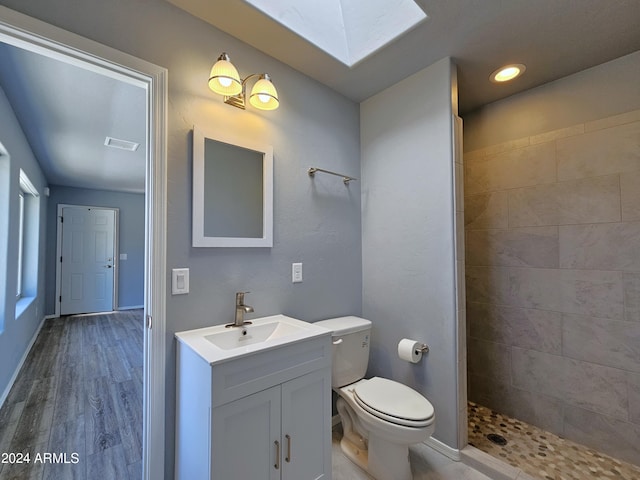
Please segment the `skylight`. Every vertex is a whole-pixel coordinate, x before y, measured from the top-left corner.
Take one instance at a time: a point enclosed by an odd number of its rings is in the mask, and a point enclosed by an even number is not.
[[[422,9],[412,0],[327,0],[321,1],[279,0],[244,0],[268,16],[346,65],[351,67],[377,51],[428,18]]]

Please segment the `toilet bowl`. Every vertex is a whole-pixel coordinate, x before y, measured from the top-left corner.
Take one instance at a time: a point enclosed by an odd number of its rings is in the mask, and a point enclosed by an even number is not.
[[[342,451],[347,457],[377,480],[412,480],[408,446],[425,440],[433,433],[435,426],[435,416],[433,407],[427,399],[411,388],[395,381],[379,377],[363,379],[368,363],[371,322],[358,317],[341,317],[315,323],[332,331],[333,346],[332,386],[338,397],[336,406],[342,423],[343,435],[340,443]]]

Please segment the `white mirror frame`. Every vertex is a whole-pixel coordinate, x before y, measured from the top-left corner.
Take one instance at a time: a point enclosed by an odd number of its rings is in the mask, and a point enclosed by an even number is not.
[[[192,247],[273,247],[273,147],[244,138],[240,138],[218,132],[207,131],[194,126],[193,133],[193,187],[192,210]],[[255,151],[263,154],[263,228],[262,237],[249,238],[239,237],[207,237],[204,233],[204,218],[205,208],[204,204],[205,178],[205,138]]]

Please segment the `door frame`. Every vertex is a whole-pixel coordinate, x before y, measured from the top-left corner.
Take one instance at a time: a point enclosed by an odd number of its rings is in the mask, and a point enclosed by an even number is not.
[[[113,293],[112,294],[112,311],[118,310],[118,285],[119,263],[119,208],[86,205],[64,204],[58,204],[57,209],[56,252],[56,262],[55,305],[54,317],[59,317],[61,313],[61,304],[60,297],[62,293],[61,290],[62,262],[58,260],[62,257],[63,224],[62,219],[62,213],[64,208],[78,208],[108,210],[114,211],[114,236],[113,240],[114,244],[113,261],[114,278],[112,284]]]
[[[147,96],[147,148],[145,192],[145,299],[143,414],[143,457],[142,462],[143,480],[155,480],[164,478],[165,436],[166,314],[166,224],[167,115],[168,101],[167,69],[148,62],[0,5],[0,41],[74,65],[144,88]]]

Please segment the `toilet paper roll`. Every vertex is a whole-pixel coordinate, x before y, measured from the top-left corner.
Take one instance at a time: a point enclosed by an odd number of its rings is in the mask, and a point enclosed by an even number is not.
[[[400,359],[413,363],[419,362],[422,356],[421,348],[422,344],[414,340],[403,338],[398,344],[398,355]]]

